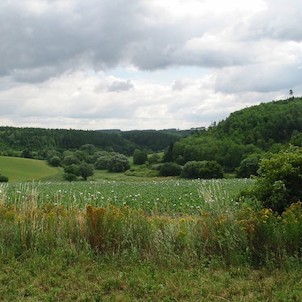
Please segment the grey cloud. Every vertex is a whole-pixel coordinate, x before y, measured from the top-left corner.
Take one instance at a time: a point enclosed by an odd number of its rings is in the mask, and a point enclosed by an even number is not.
[[[83,2],[78,2],[73,11],[49,11],[39,15],[31,14],[26,9],[26,1],[21,6],[7,5],[4,1],[0,5],[0,20],[1,26],[0,37],[2,42],[0,46],[0,55],[2,59],[0,65],[0,74],[15,75],[13,71],[18,70],[16,80],[20,78],[18,74],[22,73],[22,69],[28,70],[32,69],[36,70],[51,66],[60,69],[67,69],[80,68],[86,65],[101,69],[115,65],[122,61],[127,45],[133,40],[139,39],[140,17],[136,13],[141,7],[138,1],[95,1],[90,0]]]
[[[55,66],[46,66],[44,67],[39,68],[21,69],[16,69],[11,72],[11,76],[15,81],[19,82],[36,83],[47,80],[51,77],[58,75],[63,69],[56,68]]]
[[[216,79],[215,88],[218,91],[226,93],[236,93],[246,91],[264,92],[279,91],[284,89],[287,90],[292,88],[300,84],[300,80],[302,76],[302,69],[292,66],[280,65],[276,66],[272,65],[250,65],[252,66],[238,67],[233,67],[224,69],[219,72]]]
[[[150,9],[145,1],[139,0],[101,0],[73,1],[70,9],[60,11],[53,8],[56,2],[48,1],[49,5],[46,10],[38,14],[30,11],[26,0],[21,3],[16,0],[0,2],[0,54],[1,58],[0,67],[0,74],[12,76],[16,81],[24,81],[33,82],[42,81],[49,77],[66,71],[89,67],[98,70],[115,67],[119,64],[132,64],[143,70],[153,70],[182,65],[218,66],[236,63],[235,57],[227,58],[231,54],[219,51],[212,52],[210,47],[197,53],[183,49],[186,42],[194,37],[203,35],[210,25],[217,30],[217,25],[214,26],[210,16],[198,24],[190,20],[182,20],[168,24],[159,24],[149,22],[150,18],[156,19],[156,14],[161,13]],[[212,18],[216,20],[217,16]]]
[[[302,7],[302,2],[298,0],[289,0],[285,2],[282,0],[265,0],[267,7],[265,10],[251,18],[246,23],[241,23],[239,27],[235,29],[242,38],[256,40],[265,38],[267,39],[282,40],[291,41],[289,40],[298,41],[302,41],[301,13]]]
[[[121,92],[130,90],[134,88],[134,87],[130,80],[126,81],[115,81],[109,86],[108,86],[107,90],[110,92]]]
[[[186,82],[181,80],[178,80],[174,82],[172,86],[172,90],[177,91],[182,91],[185,87],[186,89],[187,84]]]

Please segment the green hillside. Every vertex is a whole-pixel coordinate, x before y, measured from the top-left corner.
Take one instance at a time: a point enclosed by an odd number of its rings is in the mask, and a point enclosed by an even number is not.
[[[268,152],[277,152],[288,145],[289,143],[300,146],[302,145],[302,98],[291,98],[285,100],[275,101],[264,103],[237,111],[233,113],[226,119],[211,127],[207,130],[201,131],[185,138],[171,145],[165,155],[165,161],[173,161],[182,165],[189,161],[201,161],[205,160],[209,161],[213,160],[218,162],[223,167],[225,172],[232,172],[239,166],[243,159],[252,156],[262,156]]]
[[[52,177],[60,173],[59,168],[49,167],[45,161],[29,159],[12,157],[0,156],[0,173],[8,177],[10,182],[19,181],[27,181],[40,180],[45,178]]]

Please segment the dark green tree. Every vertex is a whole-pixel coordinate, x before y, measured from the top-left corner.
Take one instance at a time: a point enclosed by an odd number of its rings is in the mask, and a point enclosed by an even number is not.
[[[171,162],[166,162],[168,163],[163,163],[160,168],[159,172],[161,176],[179,176],[182,170],[182,167],[179,165],[175,163]]]
[[[198,177],[205,179],[213,179],[211,178],[218,179],[223,178],[223,169],[221,165],[215,161],[202,161],[200,165],[200,176]]]
[[[84,144],[86,145],[82,145],[80,148],[80,151],[82,151],[88,154],[89,155],[93,155],[97,150],[97,148],[92,144]]]
[[[222,166],[215,161],[188,161],[184,166],[181,173],[181,177],[186,178],[201,178],[205,179],[218,178],[223,178],[223,171]]]
[[[79,176],[79,165],[73,164],[69,165],[64,167],[64,172],[67,173],[71,173],[76,175]]]
[[[64,179],[64,180],[72,182],[70,181],[73,181],[77,180],[77,175],[70,173],[64,173],[63,177]]]
[[[108,164],[108,171],[111,172],[124,172],[130,168],[130,164],[128,159],[125,155],[121,154],[117,155],[116,155],[111,158]]]
[[[133,164],[140,165],[141,165],[145,164],[148,159],[148,155],[147,152],[146,152],[142,150],[136,149],[133,154]]]
[[[88,164],[84,162],[83,163],[82,162],[78,168],[78,172],[79,176],[80,176],[86,181],[88,177],[92,176],[94,173],[94,166],[92,164]]]
[[[96,169],[101,170],[107,170],[108,168],[108,164],[110,160],[113,157],[110,155],[106,155],[98,157],[94,164]]]
[[[73,164],[78,165],[80,164],[80,161],[77,156],[76,156],[72,154],[69,154],[63,158],[62,165],[65,166],[69,166]]]
[[[0,175],[0,182],[8,182],[9,180],[9,178],[8,177],[1,174]]]
[[[156,153],[153,153],[155,154],[151,154],[148,158],[148,161],[150,165],[155,164],[160,162],[160,155]]]
[[[48,164],[54,167],[56,167],[60,166],[61,162],[61,160],[58,156],[54,156],[52,157],[47,160]]]
[[[260,155],[258,154],[254,154],[249,156],[248,157],[241,161],[240,165],[236,170],[236,177],[241,178],[248,178],[252,175],[258,175],[257,170],[258,172],[259,167]]]
[[[196,178],[200,178],[200,174],[201,162],[197,161],[188,161],[184,166],[181,173],[181,177],[186,178],[192,178],[192,179]]]

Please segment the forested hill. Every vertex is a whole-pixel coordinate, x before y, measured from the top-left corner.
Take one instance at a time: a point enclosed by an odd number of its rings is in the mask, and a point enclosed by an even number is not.
[[[44,154],[49,150],[54,150],[63,151],[73,149],[77,149],[86,144],[91,144],[102,150],[118,152],[128,155],[132,155],[135,149],[143,149],[151,151],[160,151],[165,149],[171,143],[175,142],[180,138],[192,133],[175,129],[158,131],[154,130],[138,131],[90,131],[76,130],[54,129],[32,128],[0,127],[0,155],[19,156],[25,152],[25,157],[44,158]]]
[[[263,149],[269,149],[274,143],[286,143],[291,140],[292,136],[302,131],[302,98],[290,98],[290,99],[278,101],[274,101],[269,103],[263,103],[257,106],[249,107],[233,113],[225,120],[219,123],[217,127],[213,131],[214,136],[222,138],[229,137],[235,141],[244,144],[253,144]]]
[[[166,161],[174,161],[181,164],[193,160],[215,160],[223,166],[226,171],[232,171],[239,166],[241,161],[245,158],[252,155],[257,154],[261,155],[265,152],[271,151],[274,152],[279,150],[287,144],[291,143],[297,145],[302,145],[302,98],[291,98],[286,100],[274,101],[247,108],[234,112],[226,119],[211,127],[207,130],[199,132],[181,140],[170,147],[165,157]]]

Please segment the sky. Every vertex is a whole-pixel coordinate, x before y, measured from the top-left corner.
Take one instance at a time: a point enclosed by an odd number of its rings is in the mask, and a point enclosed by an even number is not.
[[[288,98],[290,88],[296,97],[302,95],[302,37],[301,0],[181,0],[1,0],[0,8],[0,126],[80,129],[89,130],[112,129],[130,130],[207,127],[228,117],[232,112],[264,102]]]

